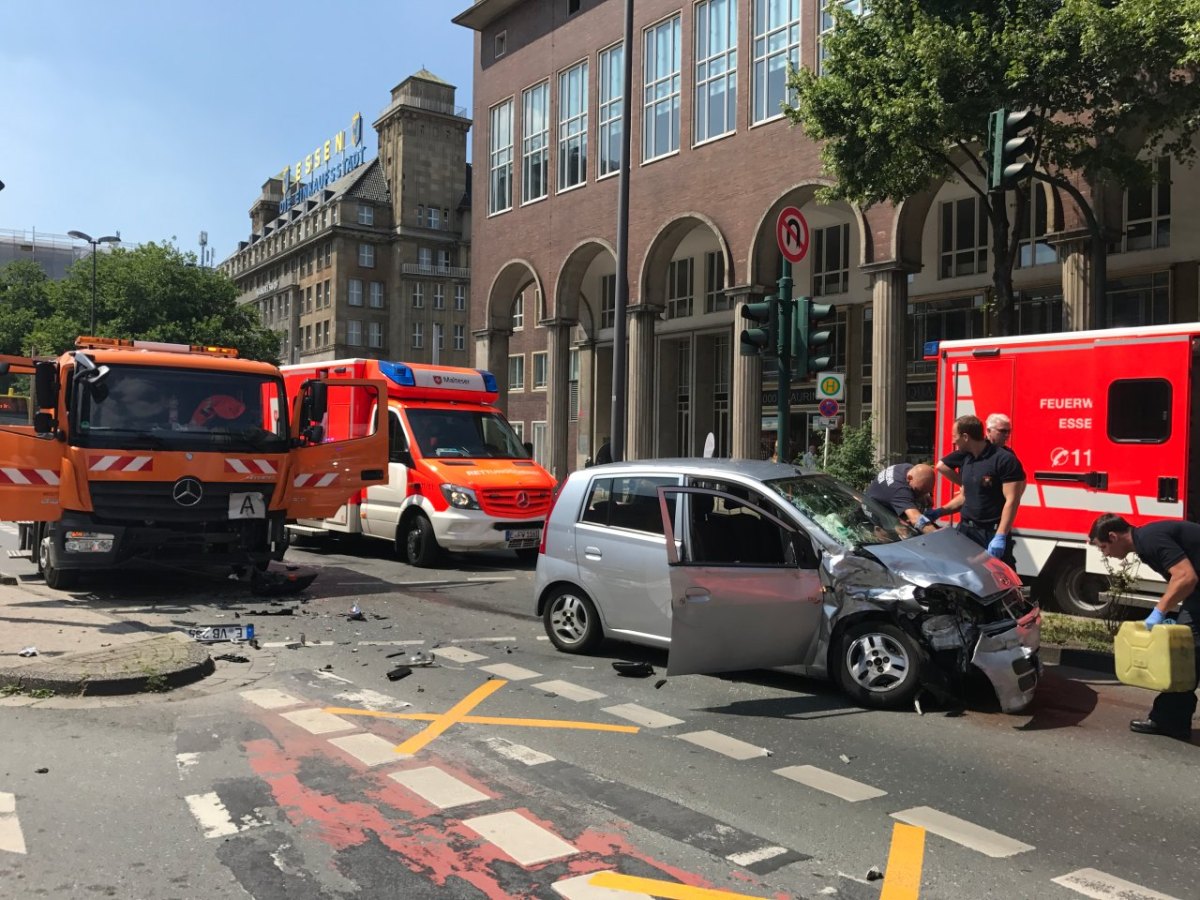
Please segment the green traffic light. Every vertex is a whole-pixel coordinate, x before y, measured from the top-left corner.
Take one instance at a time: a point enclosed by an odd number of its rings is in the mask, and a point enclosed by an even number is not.
[[[1012,189],[1016,183],[1030,174],[1034,168],[1032,160],[1025,158],[1032,155],[1037,147],[1034,135],[1019,133],[1034,125],[1037,117],[1033,110],[1009,111],[1002,108],[992,112],[989,117],[988,140],[988,185],[990,190]]]
[[[739,351],[742,356],[761,355],[765,357],[776,356],[778,336],[778,298],[774,295],[769,295],[762,301],[744,304],[741,310],[743,318],[759,323],[759,327],[744,329],[740,334]]]

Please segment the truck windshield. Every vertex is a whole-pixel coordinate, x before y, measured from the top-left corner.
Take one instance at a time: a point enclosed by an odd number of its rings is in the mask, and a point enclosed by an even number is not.
[[[918,533],[899,520],[895,513],[873,500],[826,475],[793,477],[765,482],[835,541],[848,549],[874,544],[890,543],[914,536]]]
[[[410,408],[406,412],[420,455],[427,458],[483,458],[530,459],[529,455],[508,422],[497,412],[465,409],[459,410]]]
[[[288,448],[286,405],[281,379],[250,373],[215,372],[201,369],[114,365],[99,383],[75,382],[72,439],[77,445],[105,449],[251,450],[261,452],[285,452]]]

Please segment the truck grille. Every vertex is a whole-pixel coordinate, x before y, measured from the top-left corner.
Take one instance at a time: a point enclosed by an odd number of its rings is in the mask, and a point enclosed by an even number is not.
[[[232,493],[255,492],[261,493],[267,506],[271,503],[274,485],[269,483],[244,484],[240,483],[200,482],[202,493],[199,502],[191,506],[180,505],[173,497],[175,482],[133,482],[101,481],[90,484],[94,512],[96,517],[115,522],[185,522],[224,521],[229,519],[229,498]]]
[[[491,516],[528,520],[545,518],[552,493],[549,489],[489,488],[480,491],[478,495],[482,511]]]

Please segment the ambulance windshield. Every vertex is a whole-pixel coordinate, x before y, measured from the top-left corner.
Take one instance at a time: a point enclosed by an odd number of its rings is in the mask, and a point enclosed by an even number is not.
[[[77,380],[74,391],[76,411],[73,439],[82,447],[202,450],[232,449],[283,452],[288,448],[285,402],[281,380],[257,374],[112,364],[103,380],[89,385]]]
[[[410,407],[406,411],[420,455],[426,458],[479,458],[530,459],[529,455],[508,422],[499,413],[474,410],[423,409]]]

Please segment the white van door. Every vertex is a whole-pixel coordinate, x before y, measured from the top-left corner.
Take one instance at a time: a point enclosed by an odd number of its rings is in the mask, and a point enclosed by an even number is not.
[[[388,465],[388,478],[385,483],[369,487],[362,502],[362,530],[365,535],[388,540],[395,539],[403,503],[408,494],[409,469],[405,461],[411,461],[408,439],[397,409],[389,408],[387,418],[389,450]]]

